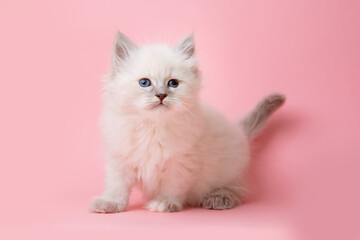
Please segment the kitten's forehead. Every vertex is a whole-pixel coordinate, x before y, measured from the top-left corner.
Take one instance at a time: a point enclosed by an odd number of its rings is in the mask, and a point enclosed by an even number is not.
[[[168,78],[175,74],[176,74],[178,68],[181,68],[181,62],[178,58],[175,51],[171,47],[164,45],[152,45],[148,46],[143,46],[139,48],[137,53],[134,59],[134,66],[139,73],[143,74],[148,75],[143,77],[153,77],[161,79]]]

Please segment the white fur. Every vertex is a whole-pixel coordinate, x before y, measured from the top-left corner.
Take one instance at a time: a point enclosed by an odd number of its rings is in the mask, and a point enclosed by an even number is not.
[[[106,150],[106,187],[104,193],[99,197],[95,198],[91,206],[91,210],[97,212],[116,212],[125,210],[131,188],[136,182],[141,186],[146,196],[150,201],[146,206],[153,211],[179,211],[186,205],[199,206],[208,194],[219,189],[227,189],[240,198],[243,189],[245,189],[243,176],[249,161],[249,145],[248,140],[241,126],[230,123],[220,114],[208,106],[201,103],[198,98],[201,81],[194,53],[193,39],[191,35],[186,37],[175,47],[161,45],[139,46],[132,45],[131,41],[120,33],[114,43],[113,72],[105,80],[104,104],[101,120],[101,124]],[[165,92],[169,95],[163,101],[165,106],[153,107],[160,102],[155,93]],[[140,78],[148,78],[153,82],[150,87],[144,88],[139,85]],[[181,82],[177,88],[168,88],[167,81],[171,79],[177,79]]]

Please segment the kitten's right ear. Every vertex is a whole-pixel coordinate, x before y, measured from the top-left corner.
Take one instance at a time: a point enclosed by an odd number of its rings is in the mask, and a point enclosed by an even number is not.
[[[117,32],[113,45],[112,61],[114,70],[117,69],[121,68],[122,64],[126,61],[130,54],[130,52],[136,49],[136,46],[127,36],[120,32]]]
[[[189,34],[183,38],[175,47],[176,50],[180,53],[184,55],[187,59],[194,58],[195,56],[195,45],[194,38],[193,34]]]

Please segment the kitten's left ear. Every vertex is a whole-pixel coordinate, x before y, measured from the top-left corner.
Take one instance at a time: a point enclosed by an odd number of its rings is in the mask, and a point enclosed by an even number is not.
[[[194,38],[193,34],[189,34],[186,36],[176,45],[175,49],[180,53],[185,55],[187,59],[195,57],[195,45]]]

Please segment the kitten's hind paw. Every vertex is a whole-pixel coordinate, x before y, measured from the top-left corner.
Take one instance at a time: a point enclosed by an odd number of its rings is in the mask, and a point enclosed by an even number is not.
[[[219,189],[210,193],[204,197],[201,203],[201,207],[207,209],[223,210],[232,208],[240,204],[242,202],[241,201],[238,196],[237,196],[230,191],[229,191],[225,189]]]
[[[124,211],[127,205],[127,203],[125,202],[118,202],[110,200],[105,199],[101,197],[95,197],[92,202],[90,206],[90,210],[91,212],[100,213],[115,213]]]
[[[182,210],[182,204],[174,201],[172,201],[165,199],[155,199],[150,201],[146,204],[146,208],[151,211],[158,212],[177,212]]]

